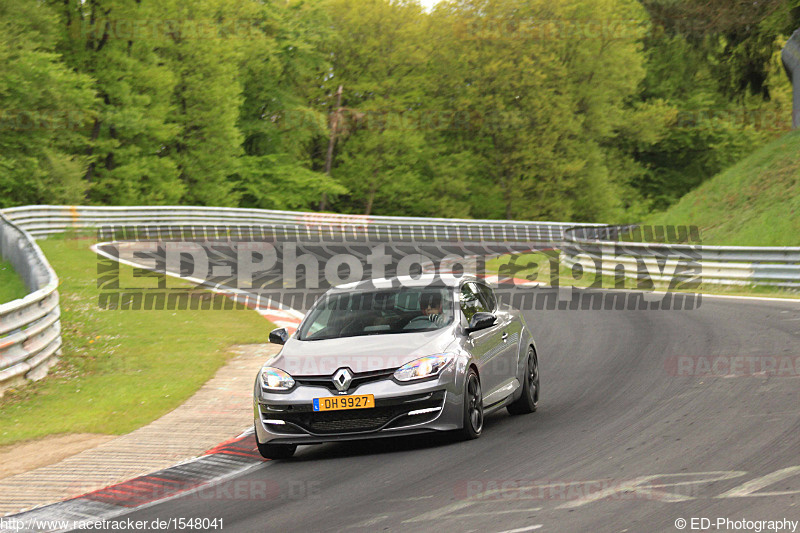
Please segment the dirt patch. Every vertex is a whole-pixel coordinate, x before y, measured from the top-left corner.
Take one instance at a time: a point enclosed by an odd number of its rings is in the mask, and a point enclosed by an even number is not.
[[[114,435],[91,434],[66,434],[50,436],[26,442],[0,446],[0,479],[58,462],[66,458],[109,441],[118,437]]]

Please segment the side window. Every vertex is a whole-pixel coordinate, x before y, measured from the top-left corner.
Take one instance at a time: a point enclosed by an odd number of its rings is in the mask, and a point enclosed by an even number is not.
[[[474,283],[468,282],[463,285],[461,289],[460,300],[461,309],[468,323],[476,312],[487,312],[486,307],[479,297],[477,288]]]
[[[497,307],[496,299],[493,290],[489,287],[481,283],[478,283],[477,286],[480,291],[480,295],[485,305],[489,312],[494,312]]]

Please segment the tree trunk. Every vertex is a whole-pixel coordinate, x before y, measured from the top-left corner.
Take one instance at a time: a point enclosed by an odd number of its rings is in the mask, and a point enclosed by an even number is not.
[[[343,89],[343,85],[339,85],[336,95],[337,97],[336,104],[336,108],[331,119],[331,130],[330,137],[325,164],[325,174],[330,177],[333,153],[340,112],[341,112],[341,101]],[[325,210],[327,206],[327,194],[323,192],[319,205],[318,210],[321,211]]]
[[[505,216],[506,220],[513,220],[513,212],[512,205],[513,199],[512,188],[508,180],[503,180],[503,192],[505,207]]]
[[[377,189],[377,180],[373,179],[368,193],[367,202],[364,215],[370,216],[372,210],[375,196]],[[377,168],[373,173],[373,178],[377,178]]]

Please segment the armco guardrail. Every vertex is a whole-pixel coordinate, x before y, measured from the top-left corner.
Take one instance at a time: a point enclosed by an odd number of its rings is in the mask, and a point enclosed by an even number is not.
[[[408,235],[424,238],[437,238],[437,232],[444,229],[470,231],[478,228],[482,230],[482,237],[489,239],[494,231],[498,239],[511,240],[522,242],[561,242],[564,230],[577,225],[569,223],[504,221],[493,220],[453,219],[325,214],[238,208],[168,206],[160,207],[96,207],[54,206],[24,206],[4,210],[5,216],[37,238],[71,229],[92,228],[102,226],[125,226],[152,227],[176,225],[187,226],[221,226],[228,227],[269,224],[306,227],[359,228],[381,228],[393,236],[404,237]],[[580,226],[597,227],[594,223]]]
[[[491,220],[428,219],[405,217],[377,217],[232,208],[171,206],[159,207],[105,207],[40,205],[11,208],[2,211],[2,255],[9,259],[33,292],[24,298],[0,306],[0,392],[22,378],[37,379],[45,374],[60,346],[59,313],[56,275],[31,237],[44,237],[74,229],[134,227],[146,230],[174,226],[206,228],[213,226],[224,228],[247,226],[274,225],[360,233],[377,229],[379,235],[392,238],[438,239],[447,231],[450,239],[455,235],[466,235],[480,229],[480,239],[522,242],[549,243],[561,242],[564,230],[575,224],[540,222],[514,222]]]
[[[651,279],[665,281],[674,279],[675,268],[687,262],[701,265],[702,282],[725,284],[758,284],[800,287],[800,248],[716,247],[614,241],[616,229],[594,224],[575,225],[567,223],[359,216],[233,208],[197,207],[95,207],[42,205],[4,209],[0,215],[0,243],[3,256],[12,263],[32,292],[24,298],[0,305],[0,391],[22,378],[36,379],[45,374],[61,345],[57,285],[57,277],[32,238],[61,233],[71,229],[89,229],[103,226],[149,228],[176,226],[230,228],[240,226],[276,225],[358,233],[377,231],[377,235],[393,238],[438,239],[446,232],[449,237],[479,231],[482,239],[553,245],[561,248],[566,265],[587,261],[594,265],[600,260],[602,274],[613,275],[622,270],[627,276],[636,276],[640,269],[647,269]]]
[[[632,242],[617,240],[618,234],[613,228],[581,228],[566,229],[564,243],[561,248],[562,262],[570,267],[580,262],[583,267],[598,271],[607,276],[621,274],[632,279],[646,273],[648,278],[655,281],[670,282],[680,278],[689,279],[702,283],[725,285],[762,285],[792,288],[800,286],[800,247],[751,247],[705,246],[690,244],[668,244],[648,242]]]
[[[0,214],[0,255],[11,263],[31,292],[23,298],[0,305],[0,394],[9,387],[25,379],[34,380],[43,377],[54,362],[61,345],[58,297],[57,289],[58,279],[39,248],[29,234],[15,225],[4,215]]]

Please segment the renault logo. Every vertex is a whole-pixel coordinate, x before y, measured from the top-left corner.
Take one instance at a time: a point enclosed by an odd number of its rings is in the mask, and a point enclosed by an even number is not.
[[[333,382],[337,389],[341,392],[345,392],[349,387],[351,383],[353,376],[352,372],[347,368],[341,368],[333,374]]]

